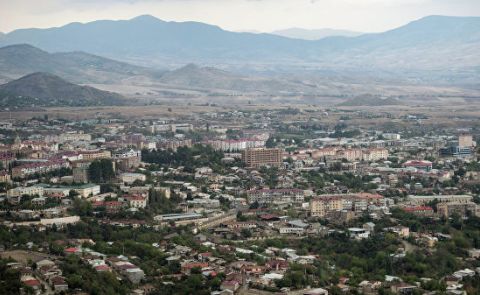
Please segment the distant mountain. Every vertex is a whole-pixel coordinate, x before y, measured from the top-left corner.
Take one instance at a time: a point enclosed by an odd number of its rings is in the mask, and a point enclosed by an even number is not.
[[[353,98],[339,104],[337,105],[340,106],[381,106],[398,105],[402,105],[403,103],[396,99],[392,98],[385,98],[375,97],[368,95],[364,95],[366,96],[361,96]]]
[[[0,85],[0,107],[11,107],[44,106],[89,106],[114,105],[125,104],[125,99],[120,95],[115,93],[103,91],[87,86],[80,86],[66,81],[57,76],[51,74],[38,72],[28,75],[16,80]]]
[[[308,40],[318,40],[327,37],[337,36],[352,37],[358,36],[362,34],[362,33],[352,31],[344,30],[340,30],[327,28],[321,29],[313,29],[291,28],[286,29],[274,31],[271,34],[290,38]]]
[[[135,76],[151,76],[160,75],[161,72],[125,63],[82,52],[49,53],[27,44],[22,44],[18,45],[13,45],[0,48],[0,73],[4,76],[15,79],[28,74],[36,72],[47,72],[60,76],[77,83],[86,83],[90,82],[99,83],[104,83],[117,82]]]
[[[216,26],[195,22],[166,22],[147,15],[128,20],[114,21],[105,20],[86,23],[72,23],[62,27],[46,29],[23,29],[12,31],[0,39],[0,45],[27,43],[51,52],[82,51],[118,59],[152,65],[180,64],[190,61],[206,64],[220,63],[243,66],[247,62],[254,67],[259,64],[263,68],[277,68],[278,66],[339,71],[351,70],[363,73],[364,69],[390,71],[407,76],[413,71],[425,71],[416,77],[428,75],[443,75],[440,71],[449,70],[451,75],[459,71],[467,70],[477,74],[480,63],[480,17],[460,17],[432,16],[423,18],[396,29],[382,33],[366,34],[355,37],[329,37],[314,41],[294,39],[268,34],[239,33],[226,31]],[[464,76],[472,76],[468,71]]]

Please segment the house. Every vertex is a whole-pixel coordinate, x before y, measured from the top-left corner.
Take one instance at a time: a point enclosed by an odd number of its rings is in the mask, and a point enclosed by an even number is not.
[[[363,228],[348,228],[348,230],[350,237],[358,240],[367,238],[370,236],[370,232],[367,230]]]
[[[322,288],[317,288],[313,289],[307,289],[295,291],[288,292],[285,294],[290,295],[327,295],[329,294],[328,291]]]
[[[395,294],[400,294],[404,295],[409,294],[413,294],[414,290],[417,289],[417,286],[408,284],[403,282],[393,284],[390,288],[392,293],[393,292]]]
[[[50,282],[55,292],[60,292],[69,290],[68,289],[68,285],[63,277],[59,276],[56,276],[52,278],[51,277]]]
[[[135,195],[131,196],[124,197],[128,200],[130,208],[142,208],[142,209],[146,208],[147,204],[147,198],[143,196]]]
[[[469,249],[468,252],[470,258],[472,258],[479,259],[480,257],[480,249]]]
[[[234,292],[240,287],[240,282],[236,280],[225,280],[227,281],[223,281],[220,286],[220,290],[230,290]]]

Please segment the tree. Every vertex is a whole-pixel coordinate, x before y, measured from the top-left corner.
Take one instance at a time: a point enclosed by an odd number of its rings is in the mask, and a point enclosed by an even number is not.
[[[108,159],[99,159],[101,160],[96,160],[91,163],[88,169],[88,173],[89,179],[93,182],[98,183],[105,182],[109,181],[114,178],[115,174],[113,167],[112,161]]]

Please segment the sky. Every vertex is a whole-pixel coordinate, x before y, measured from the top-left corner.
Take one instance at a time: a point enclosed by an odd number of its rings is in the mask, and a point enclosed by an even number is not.
[[[266,32],[294,27],[310,29],[333,28],[364,32],[379,32],[398,27],[416,19],[429,15],[480,16],[480,0],[0,0],[0,31],[5,33],[20,28],[43,28],[61,26],[71,22],[87,22],[100,19],[129,19],[139,15],[149,14],[167,21],[197,21],[217,25],[227,30]]]

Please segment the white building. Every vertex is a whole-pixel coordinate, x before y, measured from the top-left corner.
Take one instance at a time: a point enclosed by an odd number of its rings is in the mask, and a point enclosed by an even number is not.
[[[121,179],[123,183],[131,184],[137,180],[142,181],[146,181],[146,175],[139,173],[125,173],[121,174]]]

